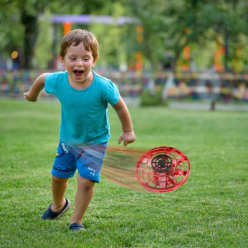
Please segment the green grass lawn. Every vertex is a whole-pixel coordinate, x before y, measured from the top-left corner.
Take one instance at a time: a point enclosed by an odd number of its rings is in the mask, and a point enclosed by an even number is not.
[[[163,108],[130,108],[136,135],[136,141],[129,146],[148,150],[158,146],[172,146],[182,151],[189,158],[191,166],[190,176],[185,184],[177,190],[162,194],[148,192],[137,192],[115,184],[102,176],[100,184],[95,185],[95,194],[83,220],[86,230],[79,233],[71,233],[68,228],[74,206],[61,218],[54,221],[41,221],[41,215],[52,201],[51,188],[51,177],[50,173],[59,138],[60,112],[60,107],[59,103],[43,102],[31,103],[18,100],[0,100],[0,195],[1,199],[0,210],[0,247],[127,247],[248,247],[248,239],[248,117],[246,112],[231,112],[191,110],[179,110]],[[109,143],[116,146],[121,130],[121,126],[117,116],[111,107],[109,113],[112,136]],[[70,199],[73,206],[77,186],[75,177],[69,180],[66,197]]]

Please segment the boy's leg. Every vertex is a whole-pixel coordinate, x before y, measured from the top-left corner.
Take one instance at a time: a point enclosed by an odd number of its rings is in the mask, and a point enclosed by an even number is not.
[[[51,219],[56,219],[60,217],[69,210],[69,209],[71,205],[69,200],[64,198],[65,191],[67,187],[67,184],[68,178],[61,178],[54,176],[52,176],[52,186],[53,200],[54,200],[52,204],[50,204],[46,211],[42,214],[41,218],[44,220]]]
[[[43,213],[42,218],[43,220],[50,219],[55,219],[61,217],[64,213],[68,211],[71,205],[69,200],[64,198],[65,191],[67,187],[68,178],[73,177],[77,168],[76,163],[77,158],[71,152],[71,148],[61,141],[60,140],[57,150],[52,170],[51,172],[52,176],[52,185],[53,203],[49,205],[48,209]]]
[[[65,205],[67,201],[64,197],[65,191],[67,187],[68,178],[69,178],[73,177],[77,168],[76,165],[76,161],[77,159],[71,151],[71,148],[62,141],[60,139],[60,142],[57,149],[56,155],[51,173],[52,175],[52,186],[53,202],[51,206],[50,207],[53,212],[57,212],[61,210]]]
[[[54,176],[52,176],[52,189],[53,199],[53,203],[51,206],[51,210],[54,212],[60,211],[65,205],[66,203],[66,201],[64,197],[65,191],[67,187],[68,182],[68,178],[61,178]]]
[[[79,173],[78,174],[77,180],[78,184],[78,187],[76,195],[75,204],[74,214],[73,215],[70,223],[76,223],[74,222],[82,223],[82,219],[92,198],[94,191],[94,186],[95,182],[89,179],[81,177]]]
[[[84,215],[93,196],[95,182],[99,182],[100,178],[100,173],[103,162],[106,152],[107,146],[107,142],[103,143],[92,146],[86,148],[81,151],[80,155],[77,160],[78,178],[77,176],[78,187],[76,195],[74,213],[72,217],[71,222],[70,228],[73,230],[78,231],[83,229],[83,226],[79,224],[82,224],[82,220]],[[75,226],[72,228],[73,224]]]

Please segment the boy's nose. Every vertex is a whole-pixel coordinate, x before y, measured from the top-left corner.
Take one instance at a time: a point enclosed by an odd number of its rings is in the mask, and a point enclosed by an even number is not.
[[[79,59],[77,61],[77,65],[83,65],[83,60]]]

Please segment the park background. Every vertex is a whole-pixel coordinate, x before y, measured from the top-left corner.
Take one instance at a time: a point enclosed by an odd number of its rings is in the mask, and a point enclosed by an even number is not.
[[[248,239],[247,207],[248,121],[247,113],[248,107],[248,2],[244,0],[152,0],[104,0],[85,1],[81,0],[0,0],[0,176],[1,180],[0,231],[0,247],[93,247],[247,247]],[[175,191],[164,194],[137,192],[117,185],[103,177],[95,190],[95,194],[84,219],[86,231],[79,235],[71,234],[68,229],[71,210],[62,218],[54,222],[42,222],[39,217],[51,202],[50,183],[50,171],[58,141],[60,117],[60,106],[54,97],[42,91],[38,103],[32,104],[24,101],[22,93],[28,91],[36,77],[41,73],[63,70],[58,59],[60,41],[64,34],[75,28],[86,29],[94,33],[99,42],[99,58],[94,70],[101,75],[110,78],[118,87],[130,110],[137,139],[130,147],[148,150],[159,145],[176,147],[187,155],[191,164],[191,173],[187,182]],[[120,122],[110,107],[111,136],[110,145],[116,145],[121,131]],[[71,179],[66,193],[73,203],[76,187],[76,179]]]
[[[103,3],[97,0],[91,2],[75,0],[71,2],[63,1],[33,1],[29,0],[15,1],[1,1],[0,32],[0,91],[2,96],[21,97],[24,91],[29,89],[34,79],[44,71],[51,71],[64,70],[58,59],[60,40],[69,30],[77,28],[87,29],[94,33],[100,44],[99,50],[100,54],[95,70],[101,75],[112,79],[118,86],[123,97],[131,98],[136,105],[153,105],[168,104],[168,98],[173,102],[188,101],[200,104],[203,101],[245,105],[248,101],[248,60],[246,55],[248,50],[247,33],[248,28],[247,15],[247,1],[199,1],[195,0],[169,1],[156,0],[152,2],[148,1],[107,1]],[[168,82],[169,75],[173,75],[172,82]],[[168,87],[165,89],[166,80]]]

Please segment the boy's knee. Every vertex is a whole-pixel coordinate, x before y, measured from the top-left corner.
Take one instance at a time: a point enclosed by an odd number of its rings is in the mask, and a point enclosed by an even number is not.
[[[61,183],[66,183],[68,180],[68,178],[61,178],[54,176],[52,176],[52,180],[53,182],[58,184]]]
[[[89,190],[93,188],[95,183],[95,182],[91,180],[86,178],[82,178],[80,175],[78,178],[78,187],[79,187],[84,190]]]

